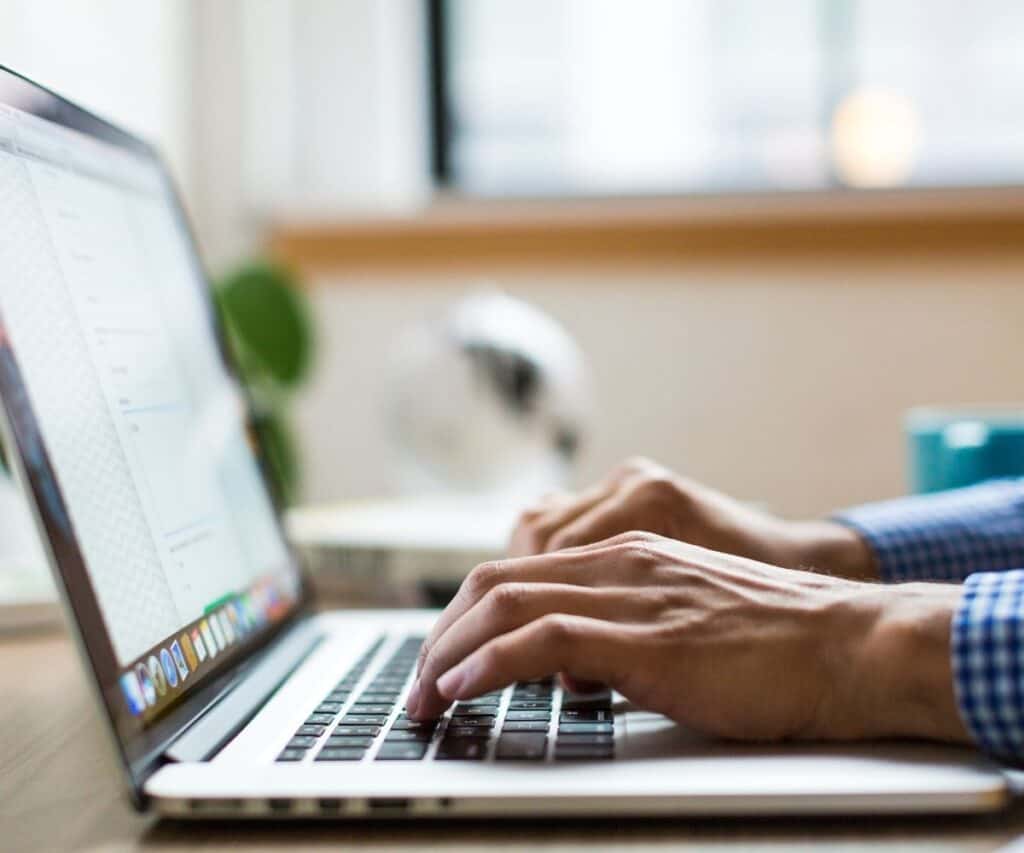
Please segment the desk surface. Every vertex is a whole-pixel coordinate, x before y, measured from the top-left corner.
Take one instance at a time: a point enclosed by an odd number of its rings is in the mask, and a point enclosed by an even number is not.
[[[84,677],[68,640],[60,633],[45,635],[0,638],[0,847],[6,851],[113,850],[157,849],[165,851],[229,847],[234,850],[369,848],[375,850],[419,849],[472,851],[532,848],[547,850],[665,850],[686,843],[694,849],[797,850],[876,848],[906,851],[993,851],[1024,832],[1024,803],[1001,816],[977,818],[847,819],[729,821],[725,820],[501,823],[397,824],[207,824],[161,822],[133,811],[121,793],[119,773],[106,744]]]

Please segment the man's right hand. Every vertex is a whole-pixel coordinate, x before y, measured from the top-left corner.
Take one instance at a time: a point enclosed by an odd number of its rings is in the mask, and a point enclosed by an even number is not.
[[[878,574],[873,555],[865,542],[851,529],[830,521],[791,522],[760,512],[721,493],[680,476],[650,460],[637,457],[618,466],[601,482],[580,494],[555,494],[523,514],[508,547],[512,556],[525,556],[591,544],[633,530],[650,532],[706,548],[790,568],[807,568],[854,579],[876,579]]]

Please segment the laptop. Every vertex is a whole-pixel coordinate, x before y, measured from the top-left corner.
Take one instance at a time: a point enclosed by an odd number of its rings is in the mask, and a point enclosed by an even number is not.
[[[420,644],[436,615],[428,611],[317,611],[306,577],[286,541],[244,392],[237,378],[181,206],[160,159],[148,144],[12,72],[0,68],[0,387],[8,455],[29,497],[84,663],[135,806],[182,818],[418,818],[815,813],[986,812],[1006,805],[1009,786],[1000,769],[972,751],[905,742],[854,746],[744,745],[707,741],[610,693],[570,694],[551,679],[512,685],[458,704],[435,721],[412,721],[403,708]]]

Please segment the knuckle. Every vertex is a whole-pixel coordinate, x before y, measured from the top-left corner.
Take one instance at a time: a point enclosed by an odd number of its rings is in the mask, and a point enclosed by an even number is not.
[[[473,569],[467,577],[464,586],[472,597],[477,598],[482,597],[493,587],[499,583],[504,575],[504,569],[501,561],[489,561],[480,564]]]
[[[640,498],[647,501],[658,503],[674,497],[678,494],[678,487],[674,480],[669,476],[661,474],[647,475],[635,485],[635,494]]]
[[[498,614],[507,614],[517,611],[523,607],[529,594],[526,584],[511,582],[499,584],[491,588],[485,597],[488,608]]]
[[[545,642],[560,646],[564,646],[571,642],[576,636],[576,621],[566,614],[555,613],[544,616],[538,623],[538,628]]]

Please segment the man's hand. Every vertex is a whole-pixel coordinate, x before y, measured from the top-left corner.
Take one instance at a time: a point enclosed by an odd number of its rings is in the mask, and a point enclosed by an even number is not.
[[[811,568],[854,579],[877,579],[877,569],[871,551],[856,533],[840,524],[824,521],[791,522],[761,513],[723,494],[679,476],[650,460],[639,458],[624,462],[599,484],[577,495],[559,494],[551,496],[523,514],[511,540],[509,551],[512,556],[526,556],[594,543],[631,530],[648,531],[688,543],[789,568]]]
[[[420,719],[439,715],[452,701],[469,698],[517,682],[565,672],[576,680],[606,683],[640,707],[656,711],[705,734],[742,739],[839,739],[911,735],[958,742],[967,739],[956,709],[950,666],[950,620],[959,595],[957,586],[914,584],[886,587],[771,566],[647,534],[631,533],[589,546],[536,556],[484,564],[473,571],[425,641],[417,681],[408,697],[408,713]]]

